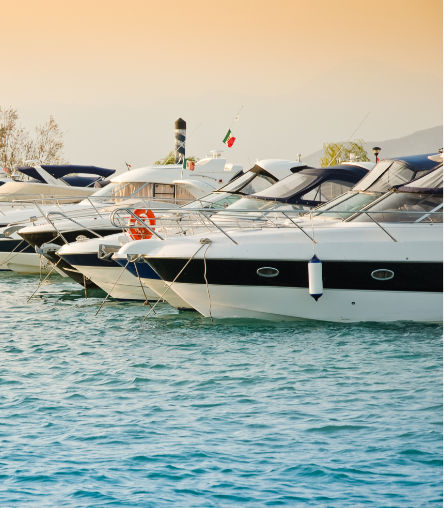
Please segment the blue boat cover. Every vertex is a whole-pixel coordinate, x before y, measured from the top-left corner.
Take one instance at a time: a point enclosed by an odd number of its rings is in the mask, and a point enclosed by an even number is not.
[[[62,179],[67,183],[71,185],[87,186],[100,179],[108,177],[115,173],[114,169],[101,168],[96,166],[78,165],[50,165],[42,164],[41,167],[56,179]],[[34,167],[17,167],[16,169],[20,172],[42,183],[46,183],[42,177]],[[66,178],[62,178],[74,173],[92,174],[97,178],[85,178],[77,181],[79,183],[71,183],[72,177]]]

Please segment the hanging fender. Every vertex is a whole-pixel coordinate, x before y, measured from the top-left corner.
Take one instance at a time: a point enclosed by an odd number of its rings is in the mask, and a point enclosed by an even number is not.
[[[135,218],[136,217],[131,216],[128,225],[130,226],[129,230],[130,237],[134,240],[150,239],[152,237],[152,233],[149,229],[142,226],[140,221]],[[133,212],[134,215],[138,217],[144,222],[148,221],[148,225],[153,229],[156,224],[156,219],[154,213],[149,209],[135,209]],[[140,227],[131,227],[134,225]]]
[[[309,294],[317,301],[322,296],[323,292],[323,284],[322,267],[322,263],[318,257],[314,254],[308,263]]]

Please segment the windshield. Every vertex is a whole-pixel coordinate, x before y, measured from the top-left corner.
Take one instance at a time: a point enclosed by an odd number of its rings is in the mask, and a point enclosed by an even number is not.
[[[403,161],[395,161],[387,160],[378,162],[376,166],[355,186],[355,190],[359,190],[363,191],[368,190],[372,192],[385,192],[391,189],[392,187],[405,184],[411,181],[415,175],[415,171],[408,167],[407,163]]]
[[[224,192],[217,191],[198,199],[184,206],[183,208],[188,209],[195,209],[208,208],[210,209],[225,208],[240,199],[242,196]]]
[[[284,199],[292,196],[312,183],[318,178],[318,175],[304,174],[304,169],[303,171],[289,176],[278,182],[265,191],[256,193],[256,195],[260,197],[279,198]]]
[[[277,181],[273,177],[248,171],[248,172],[219,189],[221,191],[233,193],[238,193],[246,195],[259,192],[273,185]]]
[[[243,197],[228,207],[228,210],[238,210],[242,211],[247,210],[259,210],[272,209],[277,206],[282,204],[275,201],[268,200],[254,199],[247,197]]]
[[[341,196],[330,202],[318,207],[313,213],[313,216],[319,215],[322,217],[333,217],[341,219],[344,219],[355,213],[376,199],[380,195],[369,193],[356,193],[351,191]]]
[[[374,219],[375,221],[382,222],[415,223],[413,222],[442,222],[442,215],[443,199],[442,195],[432,194],[423,194],[400,192],[394,192],[389,195],[374,205],[358,216],[352,219],[352,221],[363,222],[370,222]]]
[[[309,208],[300,204],[296,204],[284,203],[280,201],[266,200],[256,199],[258,198],[243,197],[228,207],[227,210],[232,211],[232,210],[239,211],[262,211],[269,210],[284,211],[303,212]],[[218,215],[223,215],[225,212],[219,212]]]
[[[99,201],[110,201],[115,202],[133,197],[153,197],[152,187],[153,187],[151,183],[143,182],[119,183],[113,181],[90,196],[95,202],[97,197]],[[84,204],[88,203],[88,199],[81,202]]]

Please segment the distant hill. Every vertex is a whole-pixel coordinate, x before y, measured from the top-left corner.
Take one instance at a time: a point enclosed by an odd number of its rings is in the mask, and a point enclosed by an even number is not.
[[[365,146],[369,158],[373,161],[372,147],[377,146],[382,148],[380,155],[380,159],[391,158],[399,156],[437,152],[439,148],[443,148],[443,126],[437,126],[427,129],[417,131],[407,136],[383,141],[375,141],[365,142]],[[319,166],[323,151],[319,150],[302,159],[307,165]]]

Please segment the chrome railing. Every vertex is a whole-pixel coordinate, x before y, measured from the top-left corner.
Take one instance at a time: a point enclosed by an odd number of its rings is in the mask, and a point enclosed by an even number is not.
[[[233,237],[233,232],[237,230],[245,230],[273,228],[296,228],[308,237],[312,242],[317,243],[311,233],[311,228],[316,225],[328,224],[332,221],[341,222],[345,211],[341,210],[341,216],[333,217],[335,210],[317,210],[316,218],[305,209],[273,210],[223,210],[198,209],[190,210],[180,209],[168,210],[164,209],[160,210],[151,209],[155,216],[156,224],[148,224],[143,218],[135,216],[130,208],[117,208],[110,215],[110,221],[112,225],[125,231],[135,227],[135,220],[138,228],[146,228],[149,237],[154,234],[160,239],[174,236],[201,233],[205,231],[222,233],[234,243],[239,243]],[[366,221],[374,223],[394,241],[398,240],[387,230],[398,224],[410,224],[422,222],[443,222],[443,214],[436,209],[429,211],[372,211],[364,209],[356,212],[350,211],[349,217],[355,215],[356,219],[361,216]],[[133,224],[128,220],[133,216]]]

